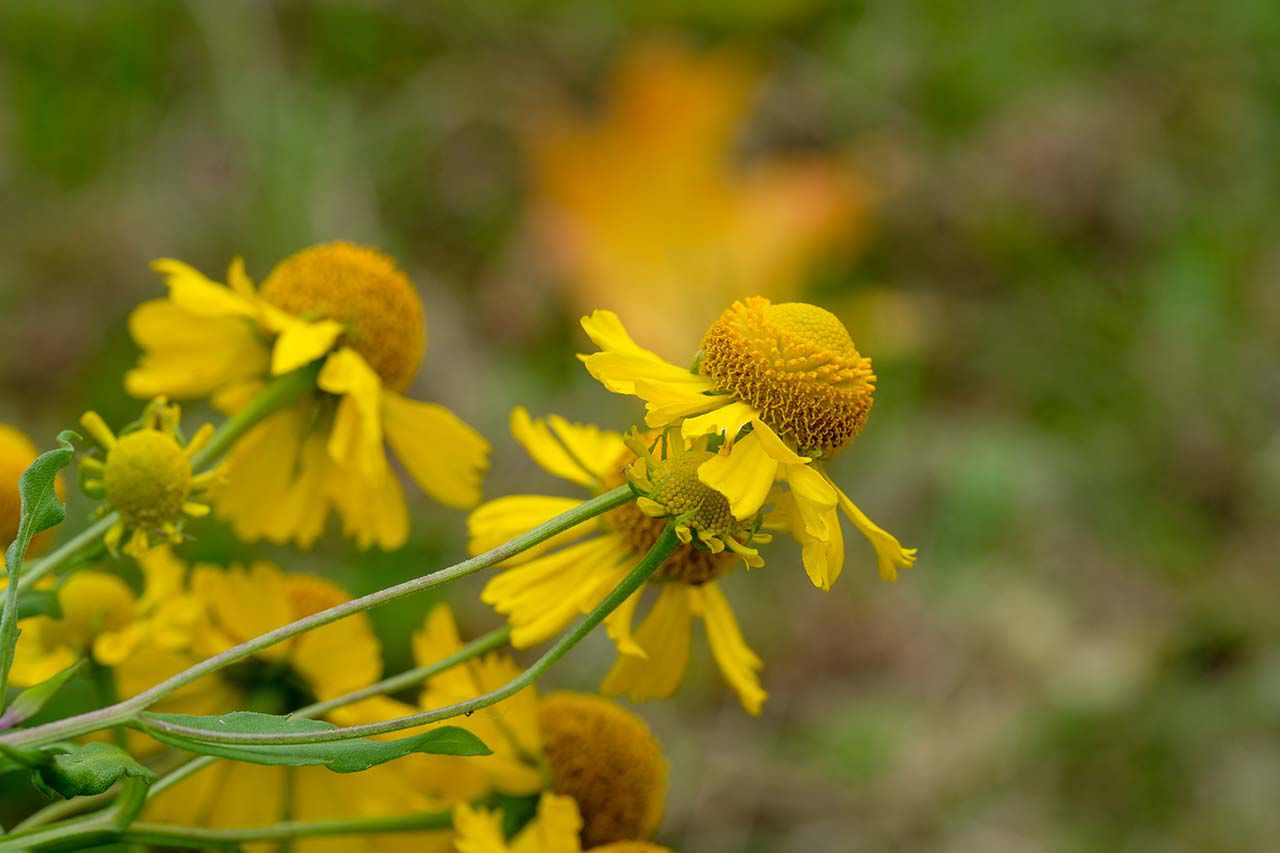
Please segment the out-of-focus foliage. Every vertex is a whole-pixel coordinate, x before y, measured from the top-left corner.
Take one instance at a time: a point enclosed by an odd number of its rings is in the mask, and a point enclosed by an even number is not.
[[[488,495],[548,488],[506,435],[506,415],[515,403],[623,428],[639,415],[630,401],[603,394],[581,370],[572,274],[548,254],[539,225],[536,119],[567,108],[588,118],[608,114],[613,70],[637,46],[657,39],[759,68],[760,85],[725,148],[728,173],[799,158],[846,164],[867,192],[849,252],[818,250],[788,286],[839,313],[877,369],[880,393],[867,429],[838,466],[841,481],[873,517],[920,549],[920,563],[893,588],[878,583],[869,550],[852,543],[845,576],[830,596],[795,582],[801,566],[779,553],[732,602],[752,644],[762,652],[770,698],[761,721],[742,715],[700,658],[681,699],[645,708],[680,772],[674,773],[663,842],[696,853],[842,853],[852,849],[1266,851],[1280,832],[1280,670],[1276,517],[1280,509],[1280,261],[1274,227],[1280,216],[1279,10],[1271,3],[824,3],[679,4],[407,2],[167,3],[5,3],[0,18],[0,419],[41,438],[42,449],[86,407],[119,424],[135,412],[119,381],[136,356],[124,323],[131,306],[162,291],[147,262],[169,255],[213,271],[241,253],[254,276],[308,243],[341,238],[376,245],[399,259],[426,299],[430,344],[418,386],[480,428],[496,445]],[[463,551],[461,517],[418,499],[411,543],[403,555],[359,554],[332,537],[310,555],[239,545],[214,522],[193,525],[192,555],[221,562],[263,554],[297,570],[330,573],[358,594],[424,571]],[[428,603],[419,596],[373,614],[392,671],[410,662],[408,635]],[[604,642],[574,656],[555,678],[590,688],[608,666]],[[474,600],[479,581],[451,596],[470,631],[497,624]],[[655,298],[652,311],[680,326],[680,293]],[[100,702],[77,680],[52,705]],[[634,295],[595,290],[598,307],[634,305]],[[23,807],[6,781],[0,824]],[[84,523],[89,505],[72,496],[71,521]]]

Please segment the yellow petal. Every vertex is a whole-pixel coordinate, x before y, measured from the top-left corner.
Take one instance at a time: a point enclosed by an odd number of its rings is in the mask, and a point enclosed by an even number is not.
[[[463,802],[454,807],[453,822],[456,835],[455,844],[458,853],[510,853],[502,832],[502,816],[500,812],[471,807]]]
[[[285,575],[276,565],[259,560],[247,569],[236,566],[223,570],[207,566],[196,566],[191,575],[191,590],[205,605],[221,629],[235,642],[241,642],[288,623],[293,617]],[[288,644],[280,644],[261,651],[260,656],[272,659],[282,658],[288,651]]]
[[[787,446],[774,430],[758,418],[753,421],[753,430],[757,435],[765,451],[774,459],[783,464],[803,464],[811,461],[809,457],[801,456]]]
[[[20,632],[9,675],[12,683],[16,686],[24,687],[40,683],[75,663],[81,656],[78,649],[64,643],[55,620],[42,615],[18,621]]]
[[[518,406],[511,412],[510,427],[513,436],[535,462],[550,474],[588,488],[597,487],[604,471],[621,457],[625,448],[619,435],[602,431],[595,427],[570,423],[561,418],[552,417],[558,428],[554,429],[546,420],[532,418],[523,406]],[[614,451],[611,458],[602,458],[602,452]],[[609,442],[602,435],[614,439]]]
[[[645,650],[635,641],[632,631],[635,612],[642,596],[642,591],[637,591],[625,600],[615,611],[605,618],[604,623],[607,634],[614,642],[620,654],[643,658],[647,657]]]
[[[443,406],[410,400],[392,392],[383,392],[382,397],[382,423],[388,443],[409,474],[424,491],[446,506],[464,508],[474,506],[480,499],[483,473],[488,467],[489,443],[473,429]]]
[[[367,477],[361,471],[347,469],[335,464],[330,467],[329,479],[325,491],[342,519],[344,535],[354,539],[359,547],[365,549],[376,546],[384,550],[394,550],[404,545],[408,538],[409,526],[408,510],[398,478],[387,468],[379,476]]]
[[[382,391],[381,382],[376,373],[360,355],[347,346],[330,355],[316,380],[320,388],[341,397],[330,434],[328,447],[330,455],[336,462],[356,470],[366,477],[377,478],[386,470],[386,456],[382,444],[381,405]]]
[[[511,495],[486,502],[471,513],[468,519],[469,553],[474,556],[491,550],[561,514],[576,508],[582,503],[579,499],[529,495]],[[576,540],[595,529],[590,525],[584,524],[571,528],[507,561],[504,565],[515,565],[533,558],[552,549]]]
[[[243,317],[253,319],[258,313],[253,301],[220,284],[214,282],[187,264],[171,259],[161,259],[151,263],[152,269],[166,276],[166,283],[170,291],[170,300],[178,307],[190,313],[205,317]]]
[[[758,418],[758,411],[746,403],[738,401],[729,402],[733,398],[721,397],[723,405],[707,413],[694,417],[686,418],[681,425],[682,436],[689,440],[699,436],[714,434],[724,434],[729,441],[733,440],[744,426]]]
[[[691,639],[691,613],[688,586],[681,584],[663,584],[657,599],[636,632],[635,639],[647,653],[647,658],[621,655],[610,670],[601,686],[603,692],[610,695],[627,694],[632,701],[645,701],[670,697],[678,687],[686,669]]]
[[[512,853],[582,853],[579,834],[583,824],[576,802],[570,797],[544,792],[540,799],[536,818],[513,840]]]
[[[327,354],[344,331],[343,324],[329,320],[314,322],[296,320],[286,325],[276,341],[272,352],[271,371],[272,375],[280,375],[311,363]]]
[[[765,451],[755,430],[698,467],[699,480],[720,492],[728,499],[734,516],[739,519],[748,519],[761,508],[772,487],[779,463]]]
[[[208,317],[191,313],[166,300],[157,300],[144,303],[134,310],[128,321],[132,338],[143,351],[137,367],[126,374],[126,390],[135,397],[147,398],[162,395],[182,399],[208,396],[225,387],[265,373],[268,362],[268,350],[258,336],[252,323],[241,317]]]
[[[610,311],[598,310],[581,320],[582,327],[601,351],[593,354],[580,356],[591,375],[615,393],[653,397],[660,406],[667,407],[679,400],[694,405],[703,393],[716,390],[711,380],[665,361],[654,353],[640,347],[631,339],[616,314]]]
[[[915,563],[917,548],[904,548],[896,538],[873,523],[852,501],[849,497],[833,484],[839,500],[840,507],[857,528],[872,544],[876,554],[879,574],[883,580],[891,582],[896,581],[898,570],[909,568]]]
[[[834,488],[827,479],[809,465],[784,465],[783,477],[790,485],[790,505],[794,511],[791,520],[791,533],[802,546],[802,561],[808,575],[817,588],[828,591],[838,578],[843,568],[843,537],[835,507],[838,499]]]
[[[757,673],[763,666],[762,662],[746,644],[730,606],[716,582],[689,588],[694,610],[702,615],[713,655],[722,674],[737,693],[744,708],[753,715],[759,715],[763,703],[767,695],[760,685]]]

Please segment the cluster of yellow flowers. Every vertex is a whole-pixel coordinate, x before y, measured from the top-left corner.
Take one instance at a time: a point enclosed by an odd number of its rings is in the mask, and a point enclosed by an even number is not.
[[[476,506],[490,445],[445,407],[404,397],[426,353],[424,311],[416,290],[391,259],[371,249],[339,243],[309,248],[283,261],[256,287],[237,259],[220,283],[177,261],[158,261],[169,296],[139,306],[129,326],[143,354],[125,382],[131,394],[150,400],[140,421],[116,433],[94,412],[81,421],[98,448],[80,464],[83,490],[102,500],[106,547],[135,559],[142,583],[131,585],[111,571],[79,567],[52,586],[56,607],[22,619],[10,677],[15,686],[39,685],[82,659],[110,685],[104,704],[135,697],[198,664],[292,623],[350,604],[348,593],[322,577],[287,573],[267,561],[228,567],[186,565],[177,552],[187,519],[214,513],[244,540],[313,545],[332,510],[359,547],[399,548],[408,538],[408,510],[390,454],[422,490],[446,506],[469,508],[470,552],[485,555],[584,505],[573,498],[513,494]],[[672,696],[684,678],[695,616],[704,623],[712,657],[747,711],[758,715],[767,696],[758,678],[763,661],[748,647],[722,586],[738,564],[758,568],[775,531],[795,537],[812,584],[830,590],[844,565],[840,510],[871,543],[886,581],[914,562],[914,551],[874,524],[833,481],[823,465],[854,441],[870,413],[875,376],[836,316],[811,305],[751,298],[731,304],[690,352],[692,367],[673,365],[633,341],[615,314],[598,310],[581,323],[598,350],[579,358],[609,391],[645,400],[644,426],[623,432],[514,409],[510,432],[539,466],[597,499],[621,488],[625,497],[590,523],[568,527],[505,559],[481,596],[507,619],[514,649],[541,644],[601,607],[665,538],[677,536],[666,560],[602,619],[619,653],[601,691],[638,701]],[[305,849],[455,849],[461,853],[644,853],[661,822],[667,770],[660,746],[641,719],[607,698],[563,693],[540,697],[531,685],[458,720],[493,751],[486,757],[411,755],[357,774],[335,776],[322,768],[218,761],[173,780],[141,810],[144,820],[216,828],[448,811],[450,827],[295,842]],[[457,658],[457,664],[429,674],[416,704],[382,691],[382,649],[366,613],[359,611],[240,657],[160,699],[153,711],[208,716],[243,709],[268,714],[314,711],[340,727],[392,721],[477,700],[517,681],[522,671],[509,654],[467,655],[450,610],[442,604],[427,614],[412,647],[419,668]],[[208,400],[241,430],[225,448],[208,425],[185,439],[174,400]],[[0,429],[0,473],[12,483],[36,453],[20,433]],[[19,511],[13,488],[0,491],[0,535],[14,539]],[[162,747],[143,732],[116,733],[134,755],[155,756]],[[261,402],[289,376],[302,378],[268,410]]]

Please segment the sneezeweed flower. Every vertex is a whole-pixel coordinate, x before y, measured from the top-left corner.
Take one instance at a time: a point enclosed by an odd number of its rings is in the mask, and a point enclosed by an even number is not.
[[[508,849],[501,833],[501,815],[468,805],[493,790],[511,796],[540,795],[538,814],[510,846],[513,851],[598,849],[603,845],[647,841],[657,830],[663,815],[668,770],[660,745],[640,718],[611,701],[586,694],[556,693],[540,698],[532,686],[494,706],[449,723],[470,728],[495,751],[493,755],[473,760],[412,755],[396,764],[406,769],[410,786],[454,801],[458,850],[479,853],[499,853]],[[422,707],[436,708],[466,700],[498,688],[520,674],[511,656],[496,652],[437,675],[423,688]],[[429,614],[422,631],[413,638],[418,663],[444,658],[462,647],[450,609],[440,605]]]
[[[628,447],[623,435],[552,416],[545,421],[532,419],[522,407],[512,414],[512,434],[543,469],[597,494],[627,482],[628,468],[637,478],[637,489],[648,492],[643,502],[629,503],[600,518],[596,525],[581,525],[504,563],[505,571],[485,585],[481,598],[509,618],[514,647],[534,646],[559,632],[579,615],[594,608],[629,572],[657,540],[669,517],[675,518],[686,539],[646,585],[657,594],[634,635],[631,628],[644,591],[633,594],[605,620],[605,627],[621,655],[602,685],[607,694],[626,693],[636,701],[669,697],[678,688],[687,665],[694,617],[702,618],[718,668],[749,712],[758,714],[766,696],[756,675],[763,663],[747,646],[719,582],[740,560],[756,566],[760,561],[755,545],[767,539],[754,525],[732,519],[725,498],[699,482],[691,462],[708,456],[703,443],[683,448],[676,432],[667,435],[669,449],[658,455],[632,440],[643,455]],[[469,518],[470,552],[479,554],[579,504],[576,499],[518,494],[497,499],[478,507]]]
[[[93,657],[94,644],[105,635],[128,629],[135,617],[138,606],[137,596],[120,577],[100,571],[82,570],[69,577],[55,592],[60,616],[37,615],[19,621],[20,636],[15,650],[11,678],[16,686],[27,686],[41,682],[80,660]]]
[[[373,814],[381,802],[393,796],[400,777],[377,769],[357,774],[338,774],[316,767],[284,768],[218,761],[148,803],[145,818],[188,826],[237,827],[271,824],[283,819],[313,820]],[[361,613],[320,628],[264,650],[234,666],[189,685],[157,705],[156,711],[211,714],[241,709],[281,714],[319,699],[331,698],[367,686],[382,676],[381,648],[366,614]],[[200,617],[185,649],[167,651],[146,647],[120,661],[114,672],[121,697],[133,696],[192,663],[282,625],[349,600],[347,593],[330,581],[310,575],[286,574],[271,563],[259,562],[246,567],[194,566],[186,589],[200,605]],[[382,714],[382,707],[372,700],[335,711],[327,718],[338,724],[365,722]],[[332,842],[301,840],[295,843],[300,850],[332,849]],[[341,850],[373,849],[371,840],[359,838]]]
[[[745,292],[782,297],[795,293],[819,262],[861,233],[868,194],[856,172],[830,155],[755,157],[745,161],[735,155],[738,137],[764,81],[758,69],[742,57],[726,51],[697,53],[676,43],[651,41],[636,45],[625,54],[606,93],[598,120],[566,110],[536,125],[531,136],[534,219],[558,273],[564,278],[571,304],[582,310],[602,304],[613,308],[660,352],[680,352],[734,295]],[[680,311],[654,311],[652,306],[678,304]]]
[[[816,587],[829,590],[843,569],[844,547],[837,507],[874,546],[881,578],[890,581],[915,562],[915,549],[903,548],[897,539],[873,523],[829,477],[823,464],[844,450],[863,428],[872,405],[875,379],[869,359],[860,354],[842,323],[828,311],[806,303],[775,303],[755,297],[734,303],[705,333],[693,370],[675,366],[634,342],[615,313],[598,310],[581,323],[600,352],[580,356],[591,374],[613,392],[638,396],[647,402],[647,422],[652,428],[678,426],[686,440],[712,435],[724,441],[716,454],[698,467],[699,480],[726,495],[736,519],[753,518],[771,497],[782,510],[769,525],[789,531],[801,544],[805,568]]]
[[[283,260],[257,289],[237,258],[229,268],[227,285],[217,284],[178,260],[156,261],[155,268],[166,276],[170,297],[142,304],[131,317],[131,330],[144,355],[126,378],[127,389],[137,396],[206,397],[229,414],[243,408],[270,378],[320,361],[315,393],[263,420],[234,447],[226,463],[227,483],[217,496],[217,513],[229,520],[239,538],[310,546],[320,536],[331,508],[341,517],[344,532],[361,546],[395,549],[408,539],[408,514],[400,482],[389,463],[387,445],[421,489],[448,507],[470,507],[479,500],[481,475],[487,464],[488,443],[446,408],[402,396],[419,369],[426,347],[423,306],[415,288],[391,258],[367,247],[336,243],[311,247]]]
[[[96,412],[88,412],[81,419],[82,425],[104,453],[103,458],[87,457],[81,462],[86,493],[106,500],[99,508],[100,515],[114,509],[120,516],[104,537],[105,544],[115,554],[124,540],[126,553],[140,557],[150,548],[154,537],[173,543],[182,541],[182,527],[186,518],[207,516],[210,505],[197,500],[218,481],[219,473],[217,469],[198,474],[192,472],[191,459],[211,438],[214,429],[207,423],[184,445],[179,425],[180,409],[159,398],[148,405],[138,426],[117,436]]]
[[[18,484],[21,475],[40,453],[24,432],[0,423],[0,551],[16,538],[20,518],[21,506]],[[36,535],[27,551],[28,557],[38,556],[47,546],[52,536],[51,530]],[[65,498],[64,482],[60,474],[55,482],[55,488],[60,501]]]

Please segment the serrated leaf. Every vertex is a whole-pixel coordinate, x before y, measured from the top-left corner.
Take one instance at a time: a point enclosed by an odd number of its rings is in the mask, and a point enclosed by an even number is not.
[[[317,743],[269,745],[213,743],[191,737],[169,734],[145,726],[150,719],[218,733],[262,734],[309,733],[333,730],[335,726],[324,721],[240,711],[217,716],[200,716],[177,714],[145,714],[142,722],[148,733],[161,742],[190,752],[258,764],[290,766],[322,766],[339,773],[357,772],[415,753],[464,756],[491,755],[491,750],[470,731],[456,726],[444,726],[405,738],[389,741],[355,739]]]
[[[117,782],[126,777],[139,778],[149,783],[155,781],[156,775],[119,747],[109,743],[95,742],[85,745],[61,745],[62,752],[53,755],[48,763],[32,770],[33,782],[45,793],[56,793],[68,799],[80,796],[91,796],[105,792]]]
[[[6,711],[0,715],[0,731],[13,727],[30,718],[40,711],[62,686],[78,672],[83,662],[78,660],[76,663],[42,682],[26,689],[15,698]]]

